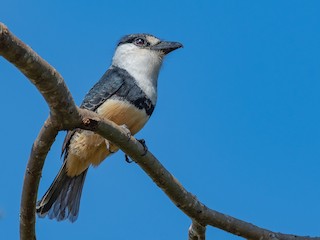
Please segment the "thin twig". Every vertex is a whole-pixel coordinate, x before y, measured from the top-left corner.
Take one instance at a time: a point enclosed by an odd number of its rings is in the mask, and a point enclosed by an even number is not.
[[[53,143],[58,132],[58,129],[54,127],[52,123],[49,117],[46,121],[32,147],[24,178],[21,201],[20,214],[20,239],[36,239],[35,226],[35,206],[37,195],[40,178],[45,159],[50,148]]]
[[[206,227],[205,227],[201,225],[195,221],[192,221],[191,225],[190,225],[188,233],[189,233],[189,240],[205,240],[205,235]]]

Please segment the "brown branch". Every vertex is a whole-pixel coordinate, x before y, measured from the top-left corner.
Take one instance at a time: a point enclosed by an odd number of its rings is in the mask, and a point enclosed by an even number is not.
[[[36,239],[35,228],[35,206],[40,178],[45,159],[50,148],[53,143],[58,132],[58,129],[54,127],[52,123],[50,117],[46,121],[32,147],[31,153],[26,169],[24,180],[21,200],[20,213],[20,239]]]
[[[201,225],[195,221],[192,221],[192,223],[189,228],[189,240],[205,240],[205,235],[206,227],[205,227]]]
[[[210,225],[231,233],[248,239],[259,240],[320,240],[319,237],[298,236],[287,234],[277,233],[267,230],[246,222],[218,212],[207,207],[196,198],[192,193],[188,192],[174,176],[164,168],[164,167],[149,151],[145,155],[143,146],[135,139],[131,137],[130,141],[126,141],[126,133],[118,126],[113,123],[109,125],[109,121],[101,121],[93,124],[94,128],[88,127],[102,136],[108,139],[117,145],[139,165],[150,177],[166,194],[178,208],[179,208],[192,219],[202,226]]]
[[[208,208],[203,204],[192,194],[187,191],[161,164],[150,152],[144,153],[144,147],[133,137],[128,138],[127,133],[117,125],[110,121],[102,121],[96,114],[76,107],[72,98],[61,76],[46,62],[31,49],[10,33],[4,25],[0,23],[0,54],[19,68],[39,90],[49,105],[51,112],[51,117],[46,122],[33,146],[26,172],[21,205],[21,239],[35,239],[35,206],[38,186],[44,160],[53,142],[58,131],[62,129],[68,129],[80,127],[86,129],[94,131],[117,145],[136,162],[181,210],[193,220],[192,228],[196,234],[204,239],[204,229],[206,225],[210,225],[248,239],[297,240],[307,239],[320,240],[320,238],[303,237],[278,233],[263,229],[251,224],[223,214]]]
[[[55,69],[28,46],[10,32],[4,24],[0,23],[0,55],[13,64],[36,86],[46,101],[50,109],[50,113],[53,118],[58,120],[55,122],[58,123],[65,128],[73,127],[74,119],[80,119],[76,110],[76,106],[72,97],[61,75]]]

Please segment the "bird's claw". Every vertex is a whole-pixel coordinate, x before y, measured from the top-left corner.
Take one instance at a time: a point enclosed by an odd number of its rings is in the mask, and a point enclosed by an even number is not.
[[[144,153],[140,156],[145,156],[147,154],[148,150],[148,148],[144,139],[141,139],[136,141],[140,142],[143,147]]]
[[[127,154],[125,154],[125,160],[127,163],[131,163],[135,161],[133,160],[131,160]]]
[[[106,147],[110,154],[114,153],[116,151],[111,150],[111,142],[110,144],[109,140],[105,139],[105,141]]]
[[[140,156],[144,156],[146,155],[148,151],[148,147],[147,147],[144,139],[139,139],[141,140],[136,140],[141,143],[144,149],[144,153]],[[125,155],[125,160],[127,163],[131,163],[135,161],[133,160],[131,160],[129,156],[126,154]]]
[[[129,141],[132,135],[129,129],[126,124],[122,124],[124,125],[120,125],[120,126],[122,129],[126,134],[128,138],[128,142]]]

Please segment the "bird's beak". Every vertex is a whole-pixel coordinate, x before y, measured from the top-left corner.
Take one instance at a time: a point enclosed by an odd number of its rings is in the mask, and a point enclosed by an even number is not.
[[[165,55],[179,48],[183,47],[183,45],[181,43],[177,42],[172,42],[162,41],[157,44],[151,47],[151,50],[155,50],[162,51]]]

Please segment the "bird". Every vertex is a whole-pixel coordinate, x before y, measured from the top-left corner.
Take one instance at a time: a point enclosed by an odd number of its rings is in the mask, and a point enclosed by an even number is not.
[[[140,131],[149,119],[153,112],[157,101],[157,88],[158,76],[165,56],[176,49],[183,47],[182,43],[161,40],[151,34],[139,33],[137,34],[130,34],[121,38],[117,45],[109,68],[100,79],[89,91],[85,96],[80,108],[82,108],[96,112],[101,118],[110,120],[123,127],[133,135]],[[90,166],[97,166],[107,157],[118,150],[118,147],[108,140],[95,133],[87,130],[75,129],[67,132],[62,148],[63,163],[58,173],[50,186],[41,199],[37,202],[36,209],[37,215],[42,218],[47,216],[58,221],[67,220],[73,222],[77,220],[79,213],[81,195],[87,173]]]

